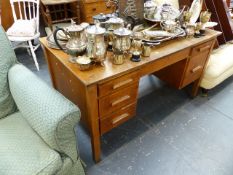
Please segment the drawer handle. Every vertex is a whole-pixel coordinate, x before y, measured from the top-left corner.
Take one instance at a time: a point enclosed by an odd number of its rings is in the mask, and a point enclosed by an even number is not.
[[[96,11],[98,9],[94,8],[93,7],[92,11]]]
[[[131,98],[129,97],[131,96],[128,95],[124,96],[117,100],[113,102],[112,101],[112,106],[115,106],[120,103],[129,99]]]
[[[212,47],[209,45],[201,48],[199,48],[199,52],[202,52],[210,49]]]
[[[129,115],[130,114],[127,113],[123,114],[112,120],[112,124],[114,125],[121,121],[122,120],[128,117]]]
[[[133,80],[134,79],[129,79],[127,80],[126,80],[115,85],[113,87],[114,90],[123,86],[132,82]]]
[[[121,110],[124,110],[132,106],[134,104],[130,104],[128,105],[127,105],[121,108]]]
[[[200,70],[201,68],[202,70],[202,66],[197,66],[196,68],[192,69],[192,71],[190,72],[194,73]]]

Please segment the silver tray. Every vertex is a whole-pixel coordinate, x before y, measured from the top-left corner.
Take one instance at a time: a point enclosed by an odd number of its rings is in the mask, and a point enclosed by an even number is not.
[[[186,34],[185,30],[179,27],[177,27],[177,29],[176,33],[173,33],[173,35],[168,37],[159,38],[155,39],[149,39],[143,38],[143,42],[148,43],[159,43],[170,40],[177,38],[186,36]]]

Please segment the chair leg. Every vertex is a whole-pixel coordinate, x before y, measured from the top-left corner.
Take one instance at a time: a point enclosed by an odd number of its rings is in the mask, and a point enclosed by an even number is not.
[[[36,54],[35,54],[33,46],[31,41],[27,42],[29,43],[29,45],[33,59],[35,63],[37,69],[39,72],[39,65],[37,61]]]
[[[30,49],[31,48],[27,48],[27,51],[30,56],[32,56]],[[26,43],[29,45],[29,42]]]
[[[203,88],[201,88],[202,92],[202,97],[208,97],[208,90]]]

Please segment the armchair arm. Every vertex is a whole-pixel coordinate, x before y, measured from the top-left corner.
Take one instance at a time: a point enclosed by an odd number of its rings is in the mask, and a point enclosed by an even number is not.
[[[78,108],[59,93],[47,85],[42,81],[39,78],[26,68],[24,66],[17,64],[10,69],[8,76],[10,89],[13,97],[19,110],[22,114],[29,124],[48,145],[53,149],[59,152],[68,156],[75,162],[77,161],[77,156],[78,156],[76,144],[76,138],[74,128],[78,122],[80,118],[80,112]]]

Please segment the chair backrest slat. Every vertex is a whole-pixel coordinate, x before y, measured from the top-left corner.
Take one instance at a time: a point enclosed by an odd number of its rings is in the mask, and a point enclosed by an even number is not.
[[[20,19],[23,19],[21,8],[21,4],[22,3],[18,2],[18,7],[20,15]]]
[[[12,1],[10,1],[13,15],[14,21],[18,20],[17,19],[16,12],[15,11],[14,2]]]
[[[35,19],[36,21],[36,32],[39,32],[39,1],[41,0],[10,0],[12,10],[14,21],[19,20],[17,19],[28,20]],[[16,10],[17,11],[19,12],[19,15],[17,16]]]
[[[28,3],[29,15],[29,19],[32,19],[31,10],[31,6],[29,1]]]
[[[25,2],[23,2],[23,6],[24,14],[24,18],[27,19],[26,10],[26,6]]]
[[[35,18],[36,17],[35,6],[34,4],[33,6],[33,18]]]

